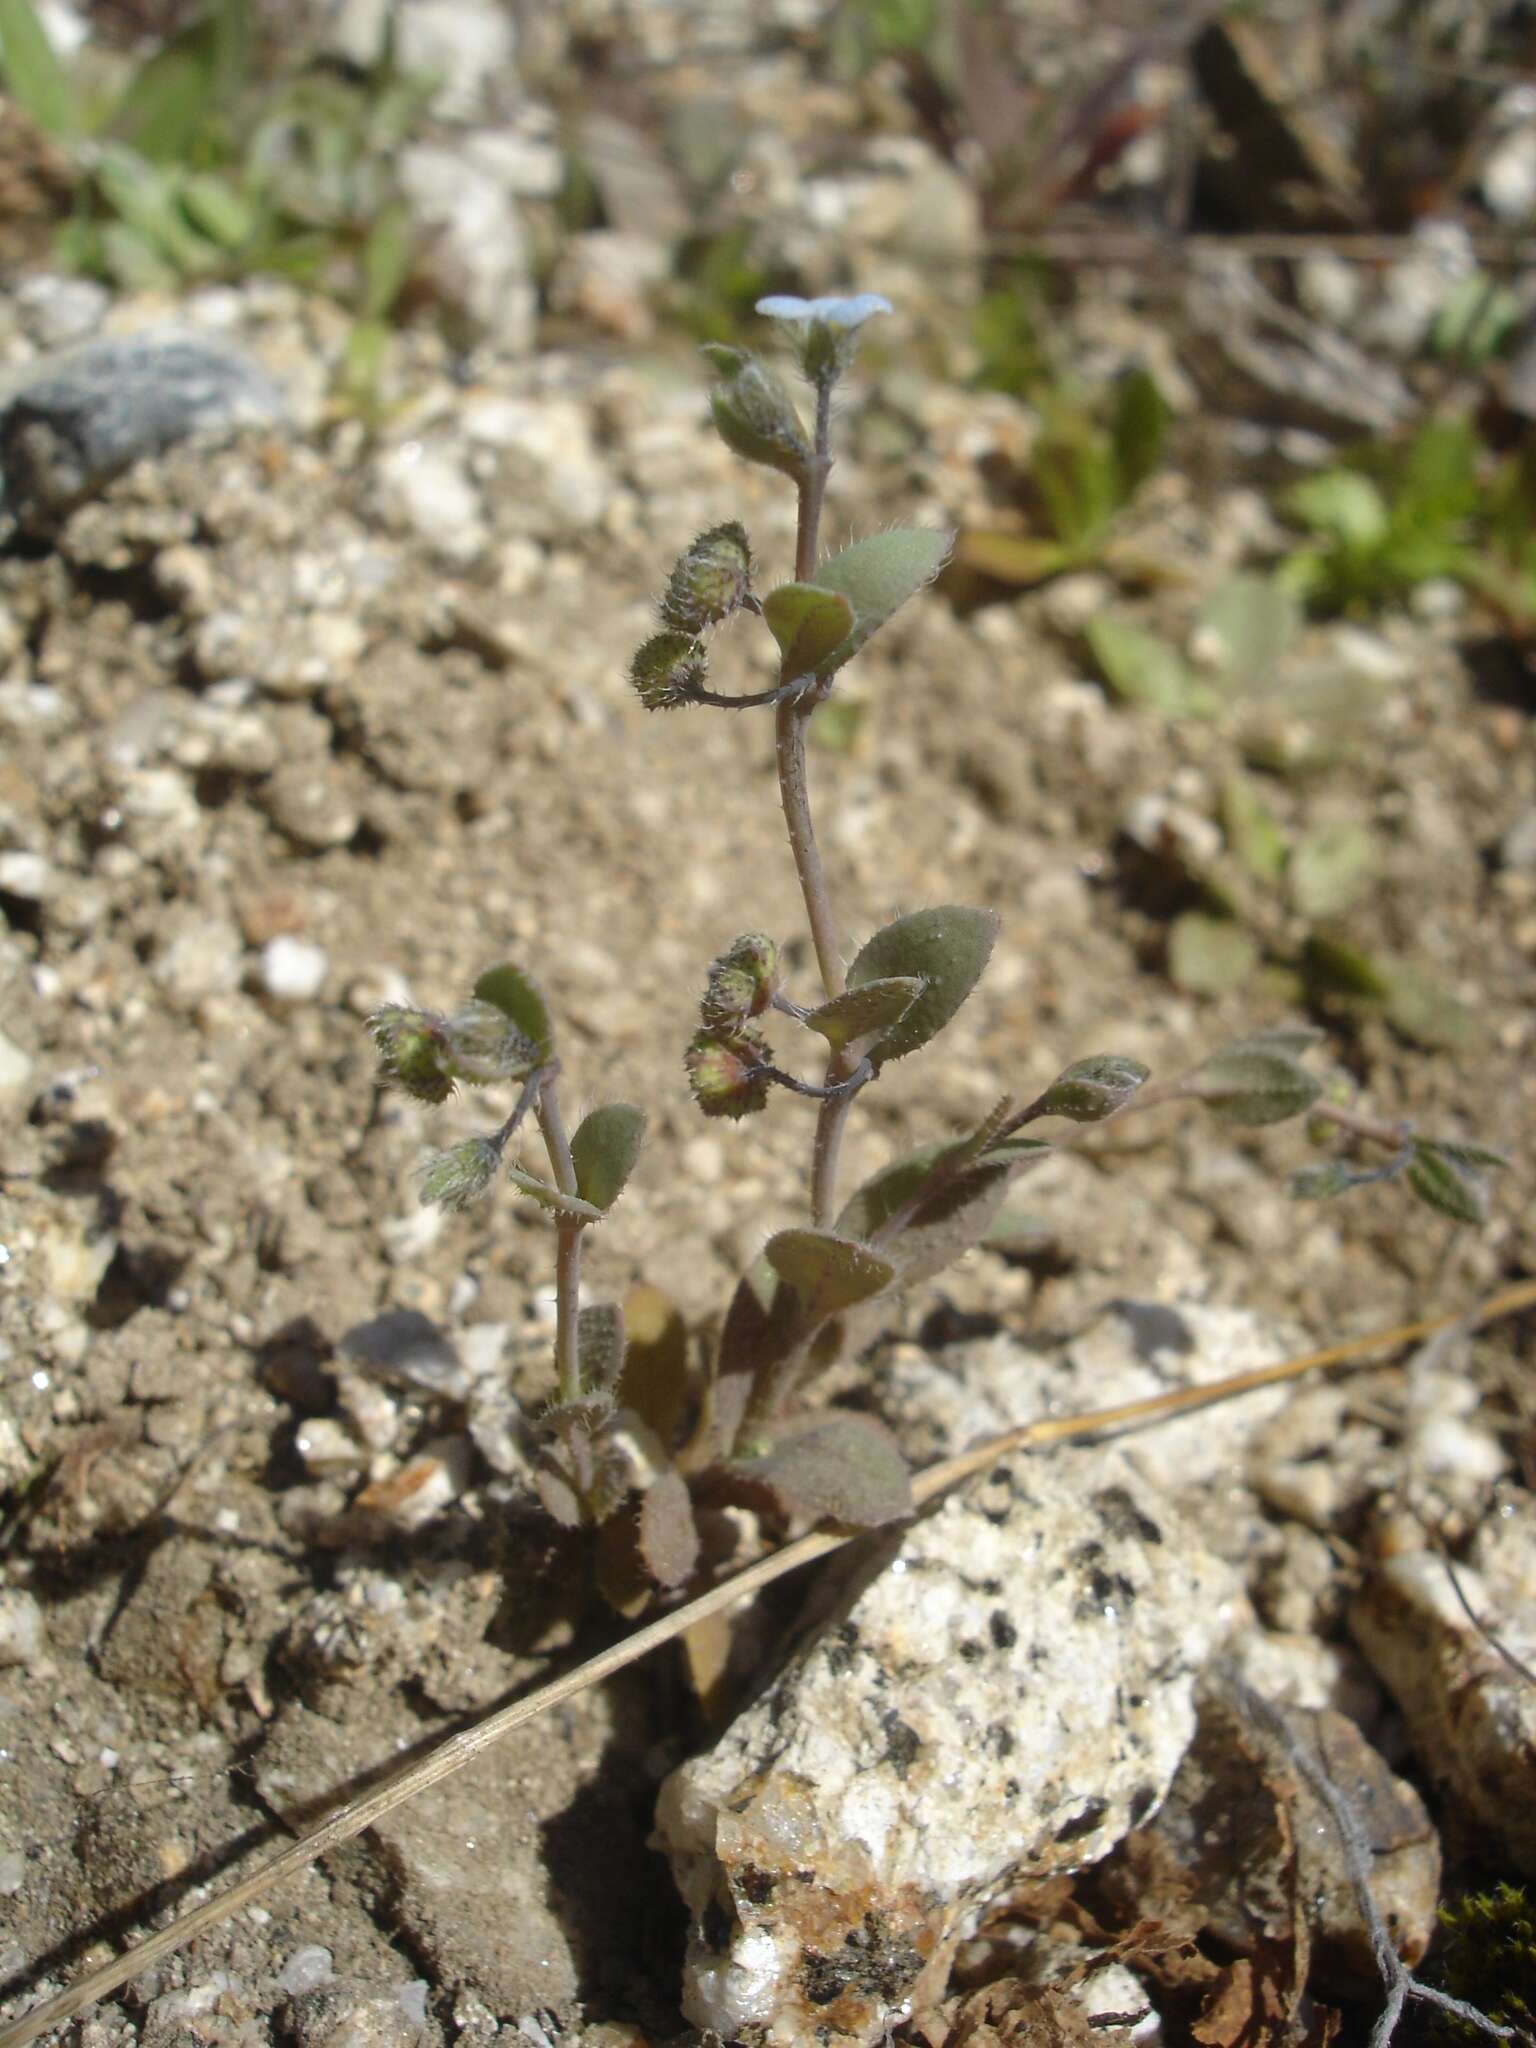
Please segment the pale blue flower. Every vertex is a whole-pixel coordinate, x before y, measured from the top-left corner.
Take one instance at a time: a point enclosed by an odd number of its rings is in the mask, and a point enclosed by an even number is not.
[[[876,313],[893,313],[892,304],[882,295],[873,292],[848,297],[827,296],[809,300],[793,295],[774,295],[762,298],[756,304],[756,311],[763,316],[791,322],[820,323],[836,328],[855,330]]]

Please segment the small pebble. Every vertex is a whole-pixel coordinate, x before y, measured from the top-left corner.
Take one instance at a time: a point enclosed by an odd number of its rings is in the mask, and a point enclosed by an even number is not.
[[[275,999],[288,1002],[306,1002],[315,999],[323,986],[329,965],[327,954],[320,945],[289,935],[281,935],[270,940],[263,949],[261,957],[261,978],[264,991]]]
[[[0,1668],[15,1666],[32,1666],[43,1653],[46,1641],[42,1613],[36,1598],[19,1588],[0,1589]]]
[[[333,1973],[333,1958],[330,1950],[318,1944],[312,1944],[300,1948],[290,1957],[279,1977],[280,1988],[290,1996],[303,1994],[328,1981]]]

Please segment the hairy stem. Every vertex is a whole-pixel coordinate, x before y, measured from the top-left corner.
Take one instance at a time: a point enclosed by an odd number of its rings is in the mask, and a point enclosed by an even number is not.
[[[858,1090],[851,1086],[825,1098],[819,1109],[813,1150],[812,1193],[813,1221],[817,1227],[828,1227],[835,1212],[837,1173],[843,1136],[849,1112]],[[853,1075],[860,1063],[845,1050],[834,1053],[828,1064],[826,1081],[833,1088]]]
[[[557,1218],[556,1285],[557,1290],[555,1355],[559,1402],[572,1404],[582,1395],[578,1339],[578,1319],[582,1241],[585,1225],[581,1218]],[[577,1178],[555,1086],[555,1070],[550,1071],[539,1091],[536,1112],[550,1162],[553,1181],[563,1194],[578,1195]]]

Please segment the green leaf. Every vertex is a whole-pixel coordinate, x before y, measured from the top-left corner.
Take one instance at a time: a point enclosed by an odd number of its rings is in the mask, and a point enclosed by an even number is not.
[[[509,1017],[534,1047],[537,1060],[542,1063],[549,1059],[553,1051],[554,1033],[546,1001],[536,982],[520,969],[509,963],[483,973],[475,984],[474,995],[477,1000],[492,1004]]]
[[[1430,331],[1430,349],[1437,355],[1459,358],[1467,368],[1479,368],[1496,354],[1520,320],[1520,305],[1513,293],[1481,270],[1458,279],[1443,302]]]
[[[624,1313],[616,1303],[601,1303],[579,1308],[577,1319],[577,1345],[581,1388],[586,1395],[614,1396],[625,1365],[626,1337]]]
[[[0,73],[11,96],[45,134],[59,141],[74,137],[80,129],[80,107],[73,84],[55,52],[41,20],[28,0],[0,0]]]
[[[846,595],[812,584],[788,583],[773,590],[763,601],[763,617],[781,647],[782,673],[786,680],[813,674],[822,662],[849,637],[854,621],[853,609]]]
[[[1298,629],[1299,611],[1294,595],[1273,577],[1239,573],[1216,587],[1200,611],[1195,634],[1203,645],[1210,647],[1226,680],[1246,687],[1262,684],[1275,670]]]
[[[1473,421],[1463,417],[1428,420],[1411,441],[1402,464],[1394,508],[1395,526],[1430,530],[1427,537],[1442,545],[1450,536],[1447,532],[1475,510],[1480,498],[1478,471],[1481,441]]]
[[[1223,785],[1220,798],[1223,823],[1229,845],[1244,867],[1257,878],[1270,883],[1278,879],[1286,864],[1288,848],[1281,828],[1250,778],[1234,774]]]
[[[253,238],[260,221],[259,211],[236,185],[224,176],[210,172],[192,174],[184,178],[179,187],[180,202],[189,219],[202,234],[226,250],[238,251]]]
[[[1136,369],[1119,379],[1110,434],[1118,471],[1118,485],[1122,501],[1128,501],[1157,468],[1162,453],[1170,417],[1170,408],[1153,378],[1145,369]]]
[[[375,219],[364,242],[361,261],[362,274],[359,313],[363,320],[383,321],[392,310],[409,275],[414,251],[409,209],[400,201],[384,207]]]
[[[1466,1042],[1472,1030],[1472,1016],[1460,1001],[1420,971],[1396,959],[1382,964],[1387,987],[1383,1011],[1394,1029],[1411,1042],[1429,1049],[1453,1048]]]
[[[1474,1167],[1452,1156],[1451,1150],[1433,1141],[1421,1140],[1416,1143],[1406,1174],[1409,1185],[1424,1203],[1459,1222],[1477,1225],[1485,1222],[1488,1211],[1487,1192],[1480,1174]]]
[[[841,594],[852,607],[853,625],[846,639],[818,664],[817,674],[824,678],[844,666],[899,607],[936,577],[951,553],[952,534],[914,529],[898,529],[869,537],[822,563],[815,573],[816,588]]]
[[[1314,531],[1326,535],[1353,552],[1367,553],[1382,546],[1390,533],[1391,521],[1389,508],[1381,490],[1369,479],[1350,469],[1332,469],[1295,484],[1285,496],[1284,504],[1287,511]]]
[[[1085,630],[1089,647],[1109,687],[1122,701],[1148,707],[1170,718],[1186,715],[1208,715],[1216,700],[1210,690],[1201,686],[1176,648],[1161,638],[1125,620],[1105,615],[1090,620]]]
[[[921,978],[927,985],[901,1017],[874,1046],[868,1054],[877,1068],[924,1045],[951,1020],[973,989],[990,956],[1000,922],[994,912],[951,905],[909,914],[882,928],[861,949],[847,973],[849,988],[897,977]]]
[[[571,1151],[580,1197],[600,1211],[609,1211],[629,1179],[643,1143],[646,1123],[645,1111],[631,1104],[617,1103],[597,1107],[584,1118],[571,1140]]]
[[[807,1027],[822,1035],[837,1050],[854,1041],[890,1029],[903,1017],[925,985],[916,976],[892,976],[851,987],[809,1013],[803,1020]]]
[[[1123,1055],[1091,1055],[1068,1066],[1041,1096],[1035,1107],[1040,1115],[1060,1115],[1078,1123],[1104,1120],[1125,1105],[1148,1078],[1150,1069],[1140,1061]]]
[[[1333,1161],[1301,1167],[1292,1173],[1286,1189],[1292,1200],[1331,1199],[1356,1185],[1359,1177],[1340,1161]]]
[[[819,1322],[885,1290],[897,1275],[892,1262],[864,1245],[831,1232],[805,1228],[781,1231],[768,1240],[763,1253],[773,1271],[791,1287],[803,1305],[807,1321]]]
[[[1458,1166],[1483,1170],[1506,1170],[1511,1164],[1510,1156],[1502,1150],[1483,1146],[1469,1141],[1435,1139],[1422,1141],[1433,1146],[1437,1152]]]
[[[1313,933],[1308,939],[1305,958],[1306,977],[1321,991],[1351,1000],[1377,1004],[1385,1003],[1391,991],[1391,980],[1385,964],[1366,952],[1333,934]]]
[[[1292,853],[1285,877],[1289,894],[1296,910],[1305,917],[1328,917],[1343,910],[1356,900],[1367,886],[1376,867],[1377,843],[1370,830],[1354,822],[1341,821],[1312,828],[1298,843]]]
[[[906,1225],[882,1247],[896,1262],[903,1287],[934,1277],[984,1240],[1000,1212],[1018,1166],[1032,1156],[1046,1155],[1053,1149],[1037,1140],[1013,1140],[978,1159],[919,1205]],[[838,1233],[864,1240],[874,1235],[917,1194],[940,1164],[973,1143],[965,1139],[960,1146],[942,1141],[926,1145],[891,1163],[864,1183],[851,1197],[835,1222]]]
[[[508,1178],[514,1186],[537,1202],[540,1206],[560,1217],[577,1218],[589,1223],[603,1221],[604,1211],[590,1203],[564,1193],[530,1173],[516,1167],[508,1168]]]
[[[94,177],[104,200],[123,223],[134,230],[181,271],[194,275],[218,265],[217,248],[195,230],[181,208],[177,184],[170,176],[131,149],[116,145],[101,145],[94,166]]]
[[[901,1519],[912,1513],[910,1473],[893,1436],[874,1417],[833,1411],[780,1425],[766,1453],[735,1462],[732,1472],[768,1490],[782,1510],[860,1528],[878,1527]]]
[[[1195,994],[1220,995],[1240,986],[1256,970],[1260,959],[1260,947],[1246,929],[1235,921],[1192,911],[1181,914],[1171,925],[1168,940],[1168,973],[1177,986]]]
[[[1011,586],[1031,586],[1059,573],[1078,559],[1074,551],[1060,542],[1008,531],[972,530],[960,533],[955,544],[955,560],[959,566]]]
[[[1267,1041],[1237,1041],[1215,1054],[1200,1067],[1190,1081],[1189,1092],[1209,1106],[1222,1121],[1242,1127],[1260,1126],[1286,1120],[1308,1110],[1321,1093],[1321,1083],[1296,1058]]]

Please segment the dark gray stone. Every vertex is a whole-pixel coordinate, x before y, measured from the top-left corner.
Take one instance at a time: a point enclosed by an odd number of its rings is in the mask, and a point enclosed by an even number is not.
[[[73,508],[135,462],[195,433],[277,425],[287,418],[285,394],[263,371],[229,347],[185,335],[164,332],[98,340],[39,360],[0,388],[0,524],[45,533]]]

